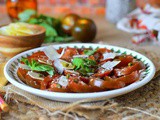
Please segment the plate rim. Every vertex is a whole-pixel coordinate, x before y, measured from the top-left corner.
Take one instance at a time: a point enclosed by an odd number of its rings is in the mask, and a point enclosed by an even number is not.
[[[102,45],[101,44],[87,43],[68,43],[66,44],[61,44],[51,45],[56,47],[72,46],[79,46],[77,45],[84,46],[94,46],[98,47],[99,46],[104,47],[108,48],[106,47],[114,48],[126,51],[130,53],[135,53],[133,54],[139,55],[145,59],[147,60],[147,64],[149,61],[149,64],[152,69],[148,75],[140,81],[133,83],[125,87],[118,89],[107,91],[98,92],[88,93],[66,93],[54,92],[41,90],[31,87],[27,85],[24,85],[20,83],[10,76],[9,72],[9,68],[11,64],[14,61],[18,58],[25,55],[25,54],[39,50],[40,50],[48,46],[45,46],[29,50],[21,53],[10,59],[6,64],[4,68],[4,74],[8,81],[18,88],[28,92],[32,94],[35,94],[42,97],[41,95],[49,96],[67,99],[81,99],[90,98],[107,97],[105,96],[115,97],[124,94],[128,93],[143,86],[149,82],[150,81],[151,81],[155,74],[156,70],[154,65],[150,59],[143,55],[135,51],[127,49],[127,48],[120,47],[106,44]]]

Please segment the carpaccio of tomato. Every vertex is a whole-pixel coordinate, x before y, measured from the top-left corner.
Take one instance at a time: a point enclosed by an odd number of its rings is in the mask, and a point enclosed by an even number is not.
[[[145,67],[143,63],[137,60],[131,55],[122,55],[115,53],[110,50],[106,48],[98,48],[94,49],[90,48],[72,48],[69,47],[65,48],[61,48],[57,49],[53,55],[59,54],[60,58],[54,60],[50,60],[46,53],[43,51],[39,51],[34,53],[26,58],[30,63],[20,62],[24,65],[30,67],[31,70],[27,70],[19,67],[17,73],[20,79],[28,85],[38,89],[51,91],[56,92],[65,92],[76,93],[97,92],[122,88],[136,81],[140,78],[141,71],[145,69]],[[28,73],[28,71],[32,71],[36,73],[36,75],[39,74],[45,79],[39,81],[39,78],[32,78]],[[63,73],[58,72],[61,65],[63,68]],[[49,71],[49,69],[54,70],[52,76]],[[58,66],[54,64],[58,59],[59,61]],[[46,63],[49,59],[52,64]],[[62,65],[61,62],[65,62],[65,67],[63,63]],[[107,65],[109,61],[110,65]],[[33,62],[35,59],[36,63]],[[66,67],[70,66],[69,69]],[[107,59],[107,54],[109,56]],[[43,70],[46,69],[46,71]]]

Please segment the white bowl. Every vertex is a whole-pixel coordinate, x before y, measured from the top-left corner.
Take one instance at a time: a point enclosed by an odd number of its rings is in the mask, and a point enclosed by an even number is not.
[[[76,44],[70,44],[52,45],[57,49],[60,47],[68,47],[66,46],[73,47],[77,47],[79,48],[84,47],[88,48],[90,47],[95,48],[99,47],[103,48],[105,47],[109,49],[112,49],[113,51],[129,55],[131,55],[140,60],[143,62],[144,62],[145,66],[147,67],[144,73],[145,73],[145,76],[138,81],[123,88],[107,91],[102,92],[88,93],[63,93],[46,91],[33,88],[25,84],[18,78],[17,73],[18,63],[18,59],[21,59],[21,57],[26,57],[27,55],[31,55],[32,53],[43,49],[45,47],[42,47],[30,50],[19,54],[8,61],[4,69],[4,72],[5,76],[9,81],[11,83],[17,87],[32,94],[43,97],[48,99],[60,101],[69,102],[73,102],[79,100],[90,98],[97,98],[101,97],[112,98],[121,95],[125,94],[134,90],[146,84],[147,83],[154,77],[155,73],[155,68],[153,64],[149,59],[142,55],[134,51],[119,47],[109,45],[91,44],[85,44],[80,43]]]

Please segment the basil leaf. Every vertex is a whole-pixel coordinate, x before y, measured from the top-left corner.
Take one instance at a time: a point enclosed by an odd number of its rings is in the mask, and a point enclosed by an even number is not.
[[[54,76],[54,72],[55,72],[53,67],[51,66],[46,64],[42,64],[34,60],[30,60],[32,61],[30,63],[27,58],[22,58],[21,61],[25,63],[25,64],[31,68],[31,70],[36,71],[43,72],[47,72],[48,74],[52,76],[53,74]]]
[[[74,58],[72,62],[74,66],[75,65],[76,66],[76,70],[80,68],[84,63],[84,60],[80,58]]]
[[[29,66],[29,62],[27,58],[22,57],[21,59],[21,63],[22,62],[28,66]]]

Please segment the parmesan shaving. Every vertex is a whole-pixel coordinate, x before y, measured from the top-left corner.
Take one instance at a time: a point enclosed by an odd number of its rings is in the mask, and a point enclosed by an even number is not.
[[[87,58],[89,56],[87,55],[74,55],[73,58],[77,57],[80,58]]]
[[[54,65],[56,69],[57,69],[60,74],[62,74],[64,70],[64,68],[59,59],[58,59],[54,61]]]
[[[118,55],[115,53],[107,53],[107,52],[103,54],[103,58],[104,60],[109,59],[113,59]]]
[[[49,46],[45,48],[44,51],[44,52],[49,59],[51,60],[55,60],[59,58],[60,58],[61,55],[56,51],[57,50],[52,47],[54,46]]]
[[[19,67],[23,69],[30,70],[31,70],[30,67],[24,64],[19,63]]]
[[[65,87],[68,85],[68,78],[67,80],[66,76],[61,76],[59,79],[58,83],[62,86]]]
[[[119,64],[121,61],[111,61],[113,62],[109,61],[105,63],[100,67],[102,67],[108,70],[112,70],[115,66]]]
[[[31,71],[28,71],[28,75],[34,79],[43,80],[44,80],[44,77],[40,77],[43,76],[42,74]]]

